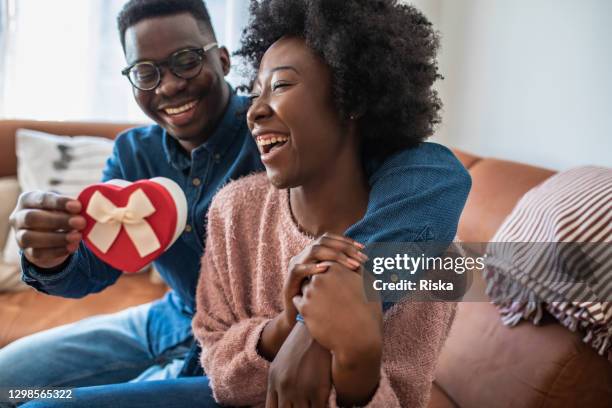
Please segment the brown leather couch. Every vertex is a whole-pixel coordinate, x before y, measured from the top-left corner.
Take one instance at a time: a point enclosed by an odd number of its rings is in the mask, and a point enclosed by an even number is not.
[[[431,407],[612,407],[612,365],[581,342],[580,336],[569,331],[550,319],[539,328],[525,322],[514,328],[503,327],[495,308],[485,301],[459,304],[458,314],[440,359],[432,392]],[[29,290],[21,293],[0,295],[0,347],[15,339],[40,330],[80,319],[89,315],[111,312],[152,300],[162,295],[166,289],[163,285],[154,285],[143,275],[128,275],[121,277],[117,284],[101,293],[78,300],[54,298]],[[530,189],[552,175],[552,171],[518,163],[478,157],[459,151],[454,151],[472,175],[473,186],[460,222],[458,235],[464,242],[486,242],[493,234],[521,196]],[[22,127],[65,135],[94,135],[112,138],[130,124],[15,121],[0,121],[0,177],[14,175],[16,171],[14,136],[16,128]],[[482,282],[475,282],[476,290],[482,290]]]
[[[445,407],[612,407],[612,364],[583,343],[580,336],[563,327],[550,317],[539,327],[524,322],[513,328],[502,325],[495,307],[486,302],[465,302],[459,304],[457,316],[438,364],[435,385],[430,406]],[[494,234],[516,203],[526,192],[552,175],[553,171],[514,162],[478,157],[462,152],[454,151],[472,175],[472,189],[460,220],[458,235],[464,242],[487,242]],[[477,282],[473,285],[484,291],[483,281]]]

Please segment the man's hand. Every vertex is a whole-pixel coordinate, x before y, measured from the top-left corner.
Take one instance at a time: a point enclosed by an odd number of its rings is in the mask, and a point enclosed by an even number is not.
[[[296,407],[304,407],[325,408],[331,389],[331,353],[313,340],[304,324],[297,324],[285,341],[271,365],[269,372],[266,408],[272,408],[289,406]]]
[[[10,225],[15,229],[15,236],[18,243],[28,261],[41,268],[51,268],[61,265],[71,254],[75,252],[82,238],[81,230],[85,228],[86,224],[85,218],[79,215],[82,206],[80,202],[69,197],[47,192],[36,191],[21,193],[16,207],[9,219]]]

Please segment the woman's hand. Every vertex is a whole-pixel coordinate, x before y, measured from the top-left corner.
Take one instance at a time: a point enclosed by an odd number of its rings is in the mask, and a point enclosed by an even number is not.
[[[328,266],[324,261],[334,261],[345,266],[348,270],[358,271],[362,264],[368,260],[367,256],[360,251],[365,246],[349,238],[334,234],[326,233],[303,249],[300,253],[291,259],[289,265],[289,272],[283,288],[283,302],[284,308],[283,312],[267,324],[263,331],[258,346],[259,353],[265,358],[272,361],[295,324],[297,312],[292,300],[294,296],[301,294],[302,285],[313,276],[326,271]]]
[[[333,354],[332,375],[339,402],[348,405],[366,405],[378,386],[382,355],[382,310],[380,302],[366,300],[362,273],[357,273],[335,262],[324,262],[328,267],[326,273],[313,276],[308,284],[303,287],[302,295],[294,296],[293,301],[298,311],[302,315],[309,330],[314,339]]]
[[[297,314],[297,311],[293,303],[293,297],[301,294],[302,286],[312,275],[327,271],[328,264],[321,265],[322,262],[331,261],[338,263],[353,271],[357,271],[368,259],[366,255],[360,250],[364,248],[364,245],[344,236],[328,233],[326,233],[307,246],[297,255],[292,258],[289,263],[289,275],[286,281],[283,289],[284,307],[284,312],[288,321],[294,322]]]
[[[314,341],[304,324],[296,324],[289,336],[283,344],[276,357],[270,367],[268,379],[268,389],[266,401],[266,408],[272,408],[289,406],[296,407],[303,407],[324,408],[327,404],[331,389],[331,355],[329,351]]]

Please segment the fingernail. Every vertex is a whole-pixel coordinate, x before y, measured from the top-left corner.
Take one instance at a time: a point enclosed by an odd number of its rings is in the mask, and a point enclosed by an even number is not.
[[[67,234],[65,238],[68,243],[73,243],[79,238],[78,235],[72,232],[71,232]]]
[[[354,240],[354,245],[359,248],[362,249],[366,248],[365,247],[365,245],[359,242],[355,241]]]
[[[316,265],[316,269],[323,270],[328,268],[328,265],[325,263],[319,263]]]
[[[77,200],[71,200],[66,203],[66,209],[69,210],[80,210],[81,207],[81,203]]]
[[[66,249],[70,252],[74,252],[79,246],[79,245],[75,243],[71,243],[66,246]]]
[[[358,252],[358,255],[360,259],[364,262],[368,261],[369,259],[369,257],[365,254],[361,252]]]
[[[80,221],[81,218],[77,217],[71,217],[68,222],[69,226],[75,229],[77,229],[82,224]]]
[[[361,265],[362,264],[357,261],[351,258],[348,258],[348,262],[353,266],[357,268],[361,266]]]

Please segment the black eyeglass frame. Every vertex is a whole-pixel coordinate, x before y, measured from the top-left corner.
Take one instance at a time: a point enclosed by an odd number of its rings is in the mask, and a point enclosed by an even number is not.
[[[121,74],[127,77],[131,85],[136,88],[143,91],[148,91],[156,89],[160,85],[162,78],[162,72],[161,68],[167,66],[172,73],[174,75],[180,78],[188,80],[193,78],[200,74],[204,64],[202,63],[205,57],[205,53],[218,46],[218,43],[213,42],[200,48],[185,48],[175,52],[167,58],[159,62],[153,61],[139,61],[125,68],[121,72]],[[199,60],[199,68],[197,72],[187,77],[183,76],[176,72],[172,62],[178,54],[190,51],[194,51],[198,54]],[[157,75],[157,79],[154,86],[145,88],[137,86],[132,80],[130,73],[137,65],[150,65],[155,68]]]

